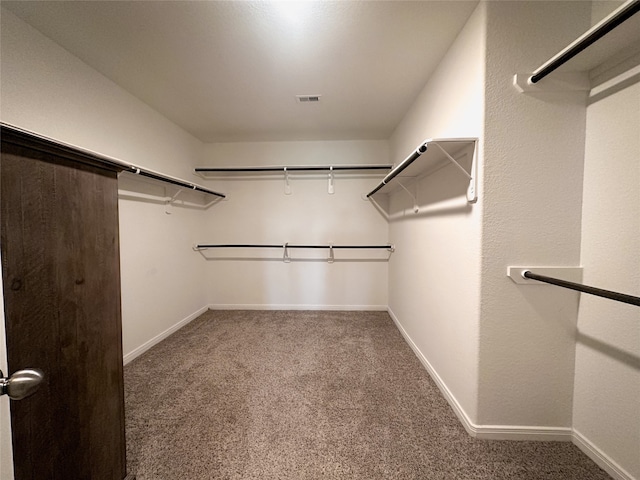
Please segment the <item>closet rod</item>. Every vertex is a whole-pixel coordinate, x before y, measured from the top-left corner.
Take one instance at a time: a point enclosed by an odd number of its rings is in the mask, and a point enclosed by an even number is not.
[[[590,294],[624,303],[640,306],[640,297],[634,296],[612,291],[584,285],[555,278],[536,274],[526,269],[522,274],[523,277],[539,281],[574,290],[584,293]]]
[[[428,146],[427,142],[425,142],[417,147],[415,151],[411,154],[404,160],[385,177],[377,187],[367,194],[367,199],[373,195],[387,184],[416,160],[416,159],[427,151]]]
[[[393,245],[389,244],[385,245],[315,245],[293,244],[199,244],[195,246],[196,249],[219,248],[280,248],[287,247],[285,248],[314,249],[331,249],[329,248],[338,249],[392,249]]]
[[[536,83],[594,43],[605,35],[640,11],[640,0],[632,0],[623,6],[611,16],[591,29],[569,46],[536,70],[528,81],[532,84]]]
[[[393,167],[390,165],[356,165],[352,166],[338,165],[332,166],[281,166],[259,167],[201,167],[195,168],[195,172],[216,172],[220,173],[227,172],[281,172],[285,170],[289,172],[296,171],[323,171],[366,170],[388,170]]]
[[[185,188],[213,195],[222,198],[226,198],[226,195],[184,181],[172,178],[161,174],[146,170],[133,166],[129,166],[125,171],[171,184]]]

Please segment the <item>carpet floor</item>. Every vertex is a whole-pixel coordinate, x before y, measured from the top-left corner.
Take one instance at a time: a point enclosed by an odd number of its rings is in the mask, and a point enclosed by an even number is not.
[[[125,367],[125,392],[128,471],[139,480],[262,479],[550,479],[609,479],[607,474],[569,442],[522,442],[478,440],[469,436],[386,312],[286,311],[208,311]]]

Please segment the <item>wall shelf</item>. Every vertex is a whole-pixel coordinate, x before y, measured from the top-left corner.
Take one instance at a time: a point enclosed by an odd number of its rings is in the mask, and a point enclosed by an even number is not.
[[[629,0],[556,54],[531,73],[515,74],[514,85],[520,92],[582,90],[588,91],[593,86],[614,76],[611,72],[626,70],[640,63],[640,0]]]
[[[323,171],[327,172],[334,171],[363,171],[390,170],[393,165],[386,165],[379,164],[375,165],[315,165],[267,166],[226,167],[199,167],[195,168],[195,173],[204,176],[224,176],[244,174],[269,174],[289,172],[316,172]]]
[[[417,147],[415,151],[393,169],[372,191],[367,194],[367,198],[371,198],[377,195],[390,195],[402,189],[411,195],[404,185],[414,182],[432,173],[446,165],[450,164],[456,167],[460,173],[469,179],[469,185],[467,191],[467,203],[473,203],[477,202],[477,176],[476,172],[477,156],[476,150],[477,138],[440,138],[438,139],[427,139]],[[459,162],[465,156],[471,156],[471,168],[468,172]],[[415,204],[413,209],[417,212],[418,208]]]
[[[129,174],[138,175],[145,178],[179,187],[181,189],[191,190],[213,196],[221,199],[226,197],[224,194],[211,190],[190,182],[174,177],[132,165],[127,165],[123,172]]]
[[[385,164],[365,165],[361,164],[357,165],[351,165],[340,164],[336,165],[302,165],[258,166],[232,167],[195,167],[195,173],[200,176],[207,179],[240,176],[244,177],[257,175],[261,176],[276,175],[283,174],[285,183],[285,194],[291,195],[290,173],[307,173],[316,174],[320,172],[327,172],[328,182],[328,193],[333,194],[335,190],[334,187],[334,174],[338,172],[361,172],[366,171],[378,173],[387,171],[391,169],[392,165]]]
[[[289,263],[291,259],[289,252],[290,249],[312,250],[327,250],[328,254],[326,261],[329,263],[333,263],[335,259],[334,254],[334,250],[384,250],[390,253],[389,255],[395,251],[395,246],[392,244],[377,245],[373,244],[363,244],[359,245],[345,244],[295,244],[286,243],[282,244],[197,244],[193,246],[193,251],[202,251],[210,249],[221,249],[225,250],[234,249],[281,249],[283,253],[282,259],[285,263]]]
[[[118,176],[118,198],[123,199],[150,203],[163,204],[165,207],[165,213],[172,214],[175,206],[192,209],[205,210],[224,199],[225,198],[219,196],[210,194],[199,190],[170,183],[158,181],[148,177],[137,175],[131,172],[123,171]]]

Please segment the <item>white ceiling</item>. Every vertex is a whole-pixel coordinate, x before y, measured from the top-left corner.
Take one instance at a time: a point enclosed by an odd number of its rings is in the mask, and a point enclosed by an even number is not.
[[[276,140],[387,139],[416,97],[478,3],[474,1],[170,1],[3,1],[3,6],[116,83],[204,142]],[[322,94],[320,103],[297,103],[297,94]]]

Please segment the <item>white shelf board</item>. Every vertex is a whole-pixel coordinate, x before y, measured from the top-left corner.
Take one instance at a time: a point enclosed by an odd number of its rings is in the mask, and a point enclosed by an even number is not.
[[[589,90],[593,85],[592,79],[621,65],[629,69],[629,61],[637,63],[640,56],[640,13],[636,13],[570,59],[558,67],[546,77],[535,84],[528,83],[533,72],[516,74],[514,78],[514,86],[521,92],[557,91],[562,90]],[[629,0],[601,21],[595,25],[540,66],[535,71],[539,71],[545,66],[597,31],[620,11],[632,5],[637,4],[640,0]]]
[[[257,175],[262,176],[281,176],[285,171],[290,174],[297,175],[308,174],[325,175],[331,172],[333,167],[333,174],[386,175],[393,166],[388,164],[334,164],[330,165],[283,165],[249,166],[236,167],[234,166],[208,166],[196,167],[195,174],[204,177],[224,177]],[[209,171],[204,171],[201,169],[212,169]]]
[[[630,56],[640,48],[640,13],[637,13],[628,19],[571,59],[564,64],[557,68],[555,72],[561,73],[565,72],[589,72],[617,57],[623,57]],[[599,25],[606,21],[606,17],[602,22],[601,21],[582,35],[586,36],[598,29]],[[617,58],[621,61],[624,58]]]
[[[430,139],[426,141],[427,145],[427,151],[401,172],[400,172],[396,178],[417,178],[430,171],[449,163],[449,161],[443,153],[435,146],[430,144],[435,142],[439,144],[454,158],[459,157],[465,149],[475,142],[475,139]]]
[[[402,170],[372,195],[391,195],[403,189],[401,185],[407,185],[432,173],[447,165],[452,165],[451,161],[441,149],[442,148],[456,161],[462,161],[470,165],[470,170],[466,171],[467,175],[471,177],[468,198],[469,203],[473,203],[477,200],[476,187],[476,148],[477,138],[435,138],[426,140],[422,143],[427,145],[427,150]],[[392,176],[397,169],[402,168],[402,162],[390,172],[388,176]]]

